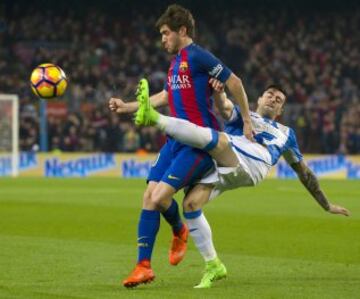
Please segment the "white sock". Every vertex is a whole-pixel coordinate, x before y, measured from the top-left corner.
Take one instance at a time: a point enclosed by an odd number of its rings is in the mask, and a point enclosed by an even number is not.
[[[196,148],[209,150],[214,148],[216,146],[218,137],[218,132],[209,128],[202,127],[194,124],[186,120],[160,115],[158,120],[157,127],[164,131],[164,132],[178,141],[185,144]],[[206,147],[210,146],[210,148]]]
[[[212,232],[209,224],[203,213],[199,216],[195,218],[186,218],[188,213],[184,213],[189,230],[192,238],[197,248],[202,256],[206,262],[212,260],[214,260],[217,256],[217,254],[213,244],[212,237]]]

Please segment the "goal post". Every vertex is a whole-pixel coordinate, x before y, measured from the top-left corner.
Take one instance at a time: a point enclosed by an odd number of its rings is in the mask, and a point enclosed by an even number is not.
[[[12,94],[0,94],[0,176],[11,176],[15,177],[19,175],[19,102],[18,95]]]

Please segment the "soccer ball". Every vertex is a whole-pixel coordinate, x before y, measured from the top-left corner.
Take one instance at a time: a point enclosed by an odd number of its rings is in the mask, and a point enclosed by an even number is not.
[[[35,68],[32,73],[30,80],[31,84],[31,88],[34,94],[41,98],[48,99],[61,96],[64,94],[68,84],[67,78],[64,72],[59,66],[49,63],[44,63]]]

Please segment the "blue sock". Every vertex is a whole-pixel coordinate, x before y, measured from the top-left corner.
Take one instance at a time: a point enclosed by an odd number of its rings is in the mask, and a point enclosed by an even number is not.
[[[202,213],[202,210],[200,209],[198,210],[189,212],[185,212],[184,210],[183,214],[186,219],[194,219],[200,217]]]
[[[151,256],[157,233],[159,229],[160,225],[160,212],[153,210],[147,210],[143,209],[140,216],[140,220],[138,226],[138,263],[143,260],[151,260]]]
[[[180,217],[179,210],[177,202],[173,199],[172,198],[172,202],[169,208],[164,212],[162,214],[166,220],[171,226],[174,234],[178,234],[180,231],[183,225],[183,224]]]

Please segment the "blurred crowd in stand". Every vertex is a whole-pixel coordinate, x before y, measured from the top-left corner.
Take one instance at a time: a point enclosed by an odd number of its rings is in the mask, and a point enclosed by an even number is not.
[[[67,92],[62,100],[66,105],[66,113],[62,115],[48,115],[48,138],[49,150],[81,151],[135,152],[140,149],[150,152],[157,152],[166,139],[156,128],[136,128],[131,121],[131,116],[120,117],[109,112],[107,104],[110,97],[114,96],[133,101],[137,82],[143,75],[149,79],[152,93],[160,91],[165,84],[170,57],[161,49],[160,36],[154,27],[157,15],[134,10],[120,16],[110,15],[95,9],[85,9],[81,13],[69,9],[60,14],[55,10],[40,11],[35,9],[25,12],[15,5],[10,16],[0,16],[0,93],[17,93],[20,97],[20,145],[22,150],[32,150],[39,147],[39,120],[38,111],[39,101],[31,92],[29,85],[29,76],[33,67],[41,63],[48,62],[60,65],[68,75],[70,82]],[[338,153],[353,154],[360,153],[360,12],[351,10],[319,13],[311,10],[303,13],[287,9],[267,9],[238,10],[225,7],[222,11],[212,11],[210,7],[206,12],[195,14],[197,25],[196,43],[210,50],[242,78],[252,107],[256,109],[256,100],[267,85],[275,83],[281,85],[288,93],[285,111],[280,121],[294,128],[297,133],[300,149],[305,153]]]

